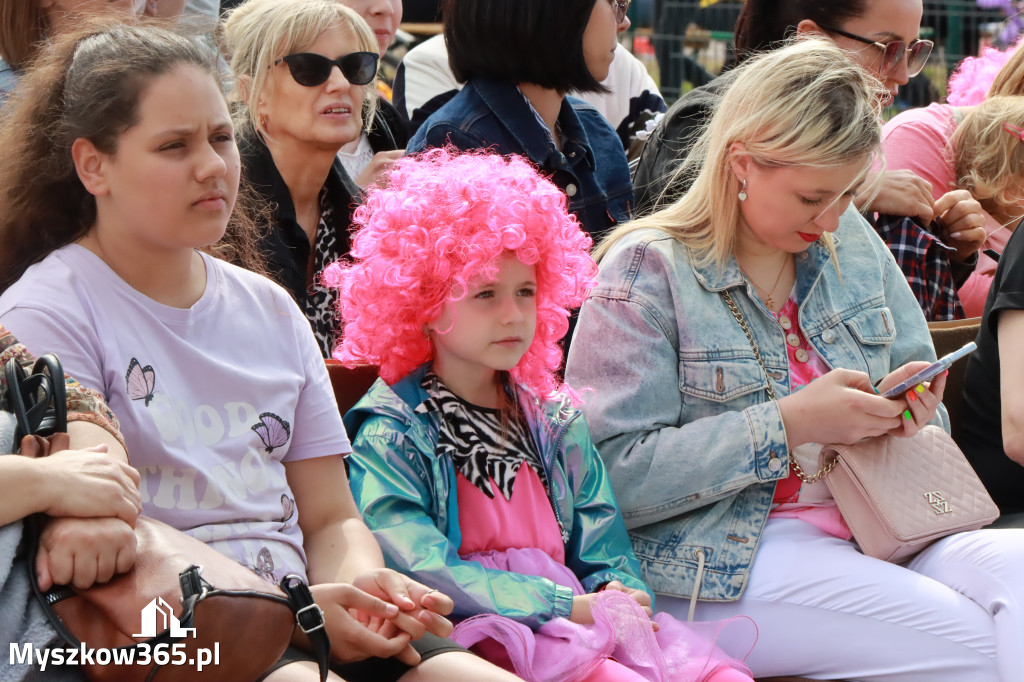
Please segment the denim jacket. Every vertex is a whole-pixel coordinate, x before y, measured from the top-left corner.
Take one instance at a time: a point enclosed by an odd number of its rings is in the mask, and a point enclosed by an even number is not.
[[[535,628],[554,618],[570,616],[573,595],[571,589],[545,578],[485,568],[477,562],[462,560],[458,554],[461,540],[454,464],[449,457],[435,457],[438,428],[435,413],[417,414],[413,410],[428,397],[420,384],[426,370],[425,365],[390,387],[379,379],[363,399],[344,416],[347,433],[355,434],[349,462],[350,483],[354,498],[380,545],[388,565],[452,596],[455,604],[454,617],[461,619],[484,613],[498,613]],[[629,587],[649,591],[639,578],[639,568],[604,467],[592,444],[583,415],[565,400],[558,402],[523,398],[531,432],[538,446],[549,489],[548,493],[565,543],[566,563],[589,592],[597,591],[603,584],[617,579]]]
[[[756,361],[750,343],[719,293],[729,289],[755,338],[778,399],[791,393],[785,331],[756,295],[731,257],[725,268],[695,265],[687,246],[658,229],[633,232],[617,243],[601,261],[598,284],[582,307],[567,364],[567,382],[578,390],[594,388],[583,408],[616,491],[646,581],[655,592],[685,597],[696,591],[699,599],[718,601],[738,600],[744,588],[778,481],[789,475],[787,439],[779,407],[767,398],[765,373]],[[866,371],[873,383],[911,360],[935,360],[926,322],[908,284],[885,245],[853,207],[842,216],[835,237],[839,273],[824,246],[817,242],[797,256],[795,290],[800,330],[829,367]],[[946,426],[944,407],[935,418]]]
[[[427,119],[410,141],[407,149],[409,153],[450,143],[460,150],[488,149],[500,154],[518,154],[526,157],[567,194],[568,210],[576,215],[582,226],[596,241],[609,228],[630,217],[633,199],[632,185],[627,161],[619,136],[607,121],[593,106],[572,97],[564,98],[557,122],[563,134],[563,148],[560,152],[515,84],[482,78],[472,80],[453,98]]]

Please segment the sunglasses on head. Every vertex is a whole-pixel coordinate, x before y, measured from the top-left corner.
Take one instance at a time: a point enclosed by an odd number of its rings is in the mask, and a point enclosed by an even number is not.
[[[278,60],[274,64],[286,63],[293,79],[302,86],[311,87],[321,85],[329,79],[333,67],[337,66],[348,82],[353,85],[365,85],[371,83],[377,72],[379,57],[378,52],[354,52],[333,60],[317,53],[299,53],[288,55]]]
[[[928,40],[914,40],[909,42],[898,40],[885,43],[875,41],[839,29],[823,26],[819,26],[824,30],[866,44],[875,46],[882,51],[882,59],[879,71],[882,75],[889,75],[907,55],[907,77],[913,77],[920,73],[928,59],[934,46],[933,42]]]

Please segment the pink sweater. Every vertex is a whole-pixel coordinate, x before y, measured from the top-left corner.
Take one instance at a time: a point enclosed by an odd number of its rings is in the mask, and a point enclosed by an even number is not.
[[[932,195],[935,200],[957,187],[949,143],[955,129],[954,107],[946,104],[932,104],[925,108],[911,109],[897,115],[883,126],[883,146],[886,158],[886,168],[890,170],[908,169],[932,184]],[[981,317],[997,263],[981,252],[977,267],[958,292],[967,317]],[[1008,229],[1004,230],[994,218],[985,213],[986,229],[990,236],[983,246],[1001,253],[1011,233]]]

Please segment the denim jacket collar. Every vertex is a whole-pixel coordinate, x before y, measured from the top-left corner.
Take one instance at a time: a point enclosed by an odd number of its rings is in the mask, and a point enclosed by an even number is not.
[[[563,99],[557,121],[563,135],[563,148],[561,152],[555,147],[551,136],[537,126],[532,124],[536,117],[528,101],[514,84],[483,78],[476,78],[471,83],[487,107],[500,117],[510,134],[526,152],[529,158],[541,161],[540,165],[544,167],[556,167],[563,154],[568,159],[581,158],[592,170],[595,165],[589,139],[579,118],[567,98]]]
[[[746,284],[746,280],[735,258],[730,255],[724,267],[720,268],[714,261],[699,263],[692,250],[687,248],[695,277],[702,287],[712,292],[718,292]],[[824,267],[830,262],[831,256],[828,249],[818,240],[811,244],[807,250],[796,255],[797,287],[797,300],[804,300],[808,291]],[[833,234],[833,243],[838,246],[839,238]]]

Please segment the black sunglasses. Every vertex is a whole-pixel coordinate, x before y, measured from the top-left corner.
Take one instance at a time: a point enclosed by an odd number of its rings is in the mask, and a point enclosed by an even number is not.
[[[329,79],[333,67],[337,66],[348,82],[353,85],[365,85],[371,83],[377,73],[379,54],[375,52],[354,52],[332,60],[322,55],[314,53],[299,53],[288,55],[274,62],[274,66],[285,61],[293,79],[302,86],[311,87],[321,85]]]
[[[876,41],[838,29],[819,25],[822,29],[868,45],[873,45],[882,51],[880,73],[884,75],[889,75],[907,55],[907,77],[912,77],[921,72],[931,53],[934,46],[933,42],[928,40],[915,40],[908,43],[901,40],[884,43]]]

